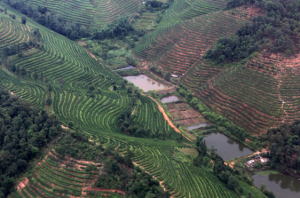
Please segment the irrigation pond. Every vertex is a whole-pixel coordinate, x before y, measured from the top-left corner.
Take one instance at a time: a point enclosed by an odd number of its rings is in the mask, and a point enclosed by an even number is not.
[[[265,176],[257,174],[256,174],[251,177],[254,179],[255,186],[260,187],[260,185],[264,183],[269,190],[273,192],[276,197],[277,198],[299,198],[300,196],[300,181],[296,178],[288,175],[282,174],[270,174]]]
[[[129,76],[123,77],[127,80],[144,91],[146,92],[152,90],[160,90],[168,87],[164,85],[144,75],[139,75],[137,76]]]
[[[114,71],[123,70],[132,69],[136,67],[130,65],[128,66],[117,69],[113,70]]]
[[[218,150],[216,152],[226,161],[231,159],[248,155],[254,152],[248,148],[241,143],[220,133],[211,133],[207,135],[206,136],[204,139],[206,142],[207,147],[210,148],[213,146]]]
[[[206,123],[202,123],[193,125],[187,127],[187,130],[190,130],[188,131],[192,130],[205,127],[209,125]]]
[[[179,98],[176,96],[168,96],[163,98],[162,98],[161,102],[164,103],[170,103],[174,102],[179,101]]]

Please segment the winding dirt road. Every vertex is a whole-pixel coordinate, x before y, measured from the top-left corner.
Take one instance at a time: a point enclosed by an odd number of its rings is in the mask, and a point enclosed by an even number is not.
[[[165,119],[168,123],[176,132],[181,134],[188,140],[192,142],[194,142],[184,134],[172,123],[167,114],[166,114],[164,110],[161,106],[155,99],[151,97],[146,95],[146,94],[141,93],[141,94],[150,98],[157,104],[160,111],[163,115]]]

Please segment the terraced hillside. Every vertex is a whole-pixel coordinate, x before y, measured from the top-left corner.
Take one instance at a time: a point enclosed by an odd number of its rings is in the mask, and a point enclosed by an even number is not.
[[[89,164],[93,164],[99,168],[97,169],[101,169],[101,164],[88,161],[78,161],[71,158],[67,159],[61,156],[55,152],[56,151],[52,149],[42,162],[38,163],[33,173],[32,172],[32,177],[23,181],[23,185],[18,186],[19,189],[16,196],[23,197],[54,197],[58,194],[79,197],[89,194],[88,187],[96,180],[100,170],[96,172],[91,173],[84,170]],[[111,194],[106,192],[101,194]]]
[[[281,102],[278,96],[280,91],[277,89],[278,81],[273,77],[269,76],[244,68],[239,68],[223,72],[216,78],[217,79],[202,90],[196,89],[195,90],[200,97],[205,100],[204,102],[214,110],[224,115],[238,125],[252,133],[259,133],[265,131],[270,126],[279,125],[282,118],[283,112],[281,108]]]
[[[283,123],[291,123],[299,118],[298,108],[299,104],[299,95],[297,91],[299,71],[299,54],[295,57],[289,58],[279,55],[261,53],[251,58],[240,68],[226,69],[220,66],[216,66],[208,62],[202,61],[198,62],[179,80],[184,84],[192,88],[203,101],[215,111],[225,116],[251,133],[260,133],[265,132],[270,126],[278,126]]]
[[[18,45],[24,42],[28,42],[30,40],[31,34],[31,30],[29,26],[23,25],[18,22],[17,22],[14,20],[10,20],[7,18],[1,18],[0,25],[0,36],[1,34],[0,47],[1,49],[6,46],[11,45]]]
[[[31,71],[41,72],[52,81],[53,89],[51,93],[53,103],[46,109],[46,99],[49,91],[45,82],[28,76],[23,77],[11,72],[3,65],[0,71],[0,86],[8,90],[14,94],[27,100],[34,107],[56,113],[65,124],[71,121],[79,126],[90,136],[89,140],[95,143],[112,145],[122,153],[129,149],[134,153],[133,161],[158,179],[171,193],[173,197],[238,197],[235,192],[231,190],[223,183],[207,168],[199,168],[174,158],[174,154],[181,148],[191,148],[187,145],[171,141],[137,138],[123,134],[118,127],[117,117],[131,104],[131,98],[126,89],[121,88],[115,91],[111,91],[112,85],[122,86],[122,80],[107,70],[76,43],[71,41],[64,37],[43,27],[27,18],[27,23],[30,28],[39,28],[42,38],[43,48],[35,47],[23,52],[22,56],[17,55],[10,57],[18,67],[23,67]],[[19,193],[21,197],[54,197],[49,185],[49,181],[58,188],[63,187],[68,190],[67,194],[75,196],[82,194],[82,181],[87,181],[83,172],[73,173],[66,169],[58,169],[54,158],[42,162],[35,172],[29,186]],[[142,97],[143,103],[135,109],[137,115],[135,123],[142,127],[163,130],[176,138],[180,135],[173,132],[167,122],[163,121],[163,117],[158,108],[150,98]],[[92,98],[88,89],[92,85],[102,91],[96,92]],[[0,13],[0,19],[5,20],[12,24],[17,22],[5,15]],[[57,83],[62,77],[66,84],[62,87]],[[16,14],[18,19],[22,16],[12,10],[7,12]],[[10,35],[2,34],[0,39],[7,39]],[[17,31],[24,31],[20,24]],[[71,174],[71,178],[67,176]]]
[[[59,14],[67,21],[71,22],[75,22],[88,28],[99,28],[105,24],[117,19],[119,15],[120,16],[125,16],[134,14],[138,9],[141,5],[142,2],[137,0],[84,0],[58,0],[26,0],[34,5],[44,6],[48,8],[52,11]]]
[[[201,57],[211,46],[215,42],[221,37],[229,35],[234,32],[243,25],[245,21],[223,12],[213,12],[213,13],[202,15],[168,27],[167,24],[165,28],[159,28],[155,31],[147,35],[142,39],[134,50],[134,54],[138,57],[153,62],[157,65],[170,72],[181,75],[185,73],[188,69],[198,61]],[[162,22],[160,24],[161,27]]]

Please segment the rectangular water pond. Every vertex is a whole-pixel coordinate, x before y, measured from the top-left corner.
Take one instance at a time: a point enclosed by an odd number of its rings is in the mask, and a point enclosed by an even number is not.
[[[127,80],[144,91],[147,92],[151,90],[159,90],[167,88],[168,87],[164,85],[144,75],[140,75],[136,76],[129,76],[123,77]]]
[[[176,96],[168,96],[163,98],[162,98],[161,102],[164,103],[170,103],[174,102],[179,101],[179,98]]]
[[[186,129],[190,131],[191,130],[192,130],[205,127],[209,125],[206,123],[201,123],[199,124],[198,124],[186,127],[188,128]]]
[[[209,149],[210,148],[213,146],[218,150],[216,152],[226,161],[231,159],[248,155],[254,152],[248,148],[241,143],[220,133],[210,133],[212,134],[208,134],[204,139],[206,141],[206,145]]]

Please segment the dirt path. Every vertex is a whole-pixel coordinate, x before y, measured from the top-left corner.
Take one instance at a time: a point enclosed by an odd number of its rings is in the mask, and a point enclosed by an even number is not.
[[[180,131],[171,121],[168,116],[165,112],[163,108],[161,106],[156,100],[151,97],[146,95],[146,94],[141,93],[141,94],[150,98],[157,104],[160,111],[163,115],[165,119],[168,123],[176,132],[181,134],[188,140],[192,142],[193,142],[193,141]]]
[[[114,192],[116,192],[123,195],[124,197],[126,195],[125,191],[123,191],[115,189],[108,189],[96,188],[92,188],[88,187],[87,190],[90,191],[106,192],[116,193]]]
[[[285,71],[285,69],[283,65],[281,64],[279,64],[280,70],[277,74],[277,76],[275,77],[279,82],[277,87],[278,93],[279,102],[280,100],[281,102],[282,103],[280,108],[282,109],[285,115],[283,118],[282,123],[285,123],[285,119],[288,117],[288,113],[287,112],[284,108],[284,104],[287,103],[283,100],[285,99],[282,99],[280,91],[280,88],[282,84],[282,78],[284,75],[283,71]]]

